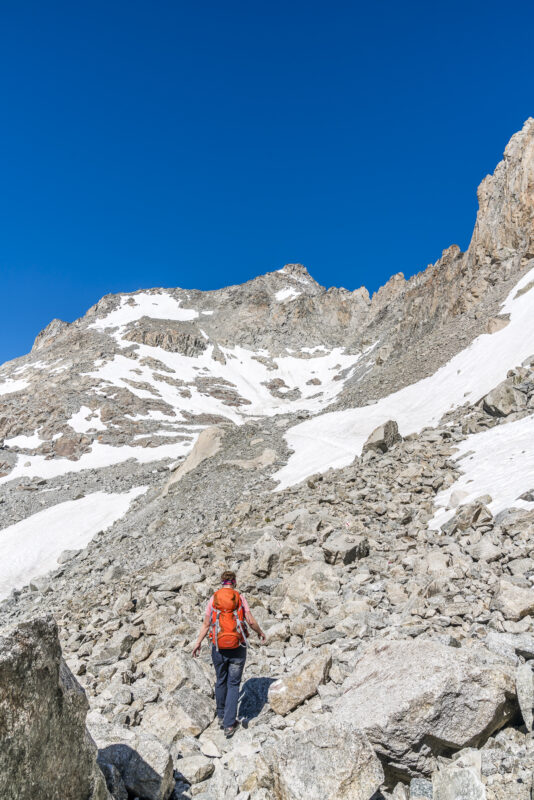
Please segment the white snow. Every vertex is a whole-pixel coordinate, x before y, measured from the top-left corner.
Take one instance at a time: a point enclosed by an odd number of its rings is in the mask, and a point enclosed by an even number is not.
[[[140,344],[135,348],[139,358],[135,360],[118,355],[89,375],[111,385],[120,387],[143,399],[160,397],[179,415],[176,420],[187,421],[181,411],[222,415],[240,425],[249,416],[269,416],[299,410],[320,410],[340,392],[344,384],[344,380],[334,380],[341,370],[350,369],[358,362],[361,354],[346,354],[341,347],[308,359],[282,355],[271,360],[277,369],[270,369],[256,359],[259,353],[237,346],[233,348],[219,347],[226,359],[226,365],[212,359],[213,345],[208,346],[199,356],[191,357],[169,352],[157,347]],[[193,385],[200,371],[203,377],[228,381],[241,397],[250,403],[236,408],[209,394],[209,390]],[[172,385],[155,377],[153,369],[140,363],[146,358],[154,358],[163,363],[185,384],[192,397],[184,397],[182,387]],[[299,400],[286,400],[274,397],[266,386],[274,378],[281,378],[290,389],[298,388],[302,394]],[[150,391],[131,385],[130,381],[147,384],[154,388]],[[315,377],[321,381],[321,385],[306,385],[307,381]]]
[[[0,396],[20,391],[27,388],[29,385],[27,381],[23,380],[18,380],[8,379],[0,384]]]
[[[376,427],[389,419],[396,420],[402,435],[417,432],[428,426],[436,425],[444,413],[467,402],[476,402],[505,378],[508,370],[520,364],[528,357],[534,354],[534,288],[517,297],[517,292],[534,280],[534,270],[530,270],[516,285],[504,303],[500,313],[510,314],[510,324],[495,334],[483,334],[431,376],[383,398],[373,405],[324,414],[304,422],[288,430],[285,436],[289,446],[294,451],[287,464],[273,476],[279,481],[278,491],[299,482],[314,473],[347,466],[360,453],[368,436]]]
[[[61,503],[41,511],[11,526],[0,531],[0,599],[7,596],[13,588],[20,588],[33,578],[46,574],[56,566],[58,556],[66,549],[83,549],[99,531],[109,528],[127,512],[132,501],[146,491],[148,487],[137,487],[123,494],[93,493],[81,499]]]
[[[101,421],[100,414],[100,409],[94,411],[86,406],[82,406],[79,411],[74,414],[66,423],[75,431],[79,433],[85,433],[92,429],[102,431],[107,429],[106,425]]]
[[[524,493],[534,489],[534,415],[514,422],[499,425],[489,430],[469,436],[459,444],[456,459],[462,458],[460,468],[464,474],[459,477],[452,486],[438,494],[435,500],[435,504],[438,510],[429,524],[430,529],[438,529],[453,516],[456,508],[448,508],[452,492],[466,492],[459,505],[465,505],[483,495],[489,494],[492,498],[489,508],[494,515],[510,507],[529,509],[534,508],[534,503],[517,499]]]
[[[120,306],[102,319],[97,320],[88,327],[102,329],[113,327],[122,327],[145,316],[157,319],[184,321],[195,319],[199,316],[198,311],[191,309],[182,309],[181,303],[166,293],[154,294],[143,292],[138,294],[121,296]]]
[[[290,287],[283,289],[279,290],[275,295],[275,299],[279,302],[283,302],[290,299],[292,300],[301,295],[301,292],[298,292],[294,287]]]
[[[10,448],[35,449],[40,446],[43,442],[40,438],[36,430],[32,435],[20,435],[4,440],[4,446]]]
[[[136,447],[128,445],[116,447],[98,442],[93,442],[91,450],[81,456],[78,461],[62,458],[47,459],[40,455],[19,455],[14,469],[7,475],[0,479],[0,484],[22,477],[39,477],[47,479],[87,469],[97,469],[120,463],[132,458],[141,463],[147,463],[166,458],[178,458],[187,454],[191,448],[191,442],[184,441],[153,447]]]

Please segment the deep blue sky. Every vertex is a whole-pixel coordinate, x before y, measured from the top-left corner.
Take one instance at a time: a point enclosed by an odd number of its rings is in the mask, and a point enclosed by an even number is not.
[[[47,2],[1,2],[0,53],[0,290],[0,362],[28,351],[37,332],[55,316],[72,321],[106,293],[155,286],[210,288],[243,281],[292,261],[301,261],[321,284],[376,289],[394,272],[415,273],[437,258],[451,242],[467,247],[476,214],[476,186],[500,159],[507,140],[534,111],[532,68],[533,3],[529,2],[400,2],[396,0],[365,2],[218,0]]]

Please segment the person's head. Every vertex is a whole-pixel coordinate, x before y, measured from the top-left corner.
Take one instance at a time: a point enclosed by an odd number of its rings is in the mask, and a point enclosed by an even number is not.
[[[229,570],[225,570],[221,576],[221,582],[224,586],[228,586],[235,587],[236,583],[236,573]]]

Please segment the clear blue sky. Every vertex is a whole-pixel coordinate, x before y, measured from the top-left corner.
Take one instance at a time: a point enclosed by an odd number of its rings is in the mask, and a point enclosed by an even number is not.
[[[476,214],[476,186],[500,159],[507,140],[534,111],[532,68],[533,2],[402,2],[391,0],[370,2],[191,0],[56,2],[5,0],[0,31],[0,287],[0,362],[27,352],[37,332],[56,316],[71,322],[106,293],[155,286],[210,288],[243,281],[292,261],[303,262],[321,284],[376,289],[395,271],[411,275],[435,260],[451,242],[467,247]]]

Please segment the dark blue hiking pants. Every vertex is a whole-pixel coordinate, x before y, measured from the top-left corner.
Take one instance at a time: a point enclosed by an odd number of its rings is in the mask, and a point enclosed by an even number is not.
[[[212,648],[212,659],[216,674],[215,694],[218,719],[223,722],[225,728],[231,727],[236,721],[240,683],[246,659],[246,646],[240,646],[233,649],[220,649]]]

